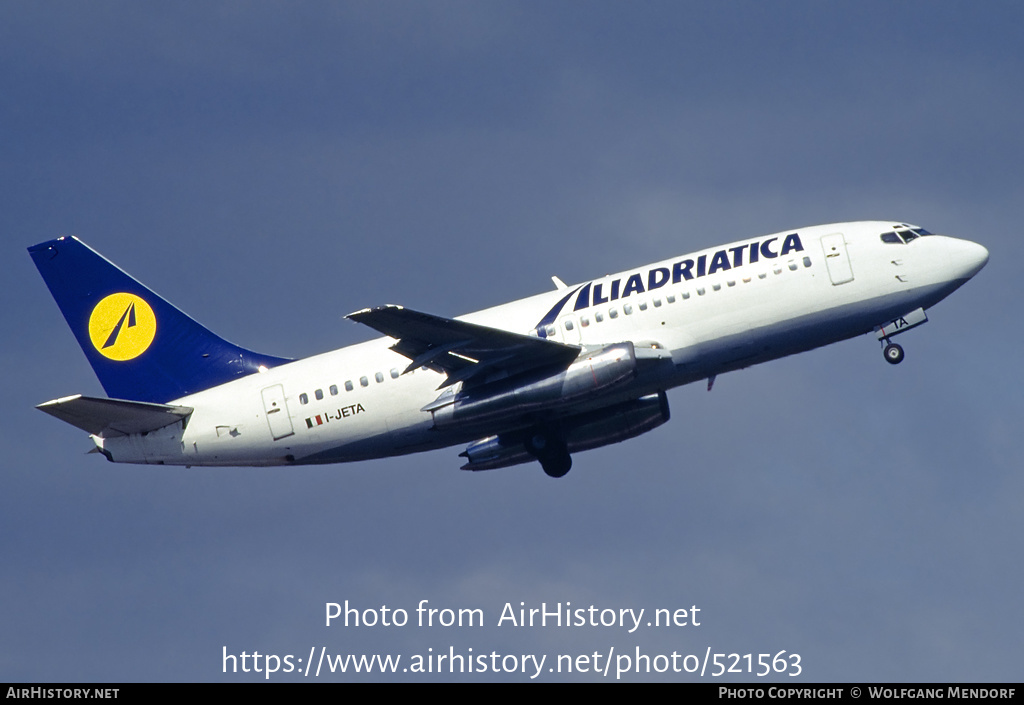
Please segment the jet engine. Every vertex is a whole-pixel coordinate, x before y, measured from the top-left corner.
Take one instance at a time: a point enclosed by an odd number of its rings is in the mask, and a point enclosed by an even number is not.
[[[553,374],[549,372],[522,375],[444,395],[422,410],[432,412],[435,426],[441,430],[463,426],[490,425],[520,418],[527,414],[563,407],[584,398],[606,392],[633,378],[636,374],[637,362],[633,342],[623,342],[584,352],[568,367]]]
[[[638,436],[669,421],[670,413],[666,395],[663,391],[628,402],[571,417],[561,420],[559,430],[569,453],[579,452],[623,441]],[[526,448],[535,432],[532,428],[520,431],[485,438],[470,444],[460,456],[469,460],[461,469],[477,471],[507,467],[536,460],[537,455]]]

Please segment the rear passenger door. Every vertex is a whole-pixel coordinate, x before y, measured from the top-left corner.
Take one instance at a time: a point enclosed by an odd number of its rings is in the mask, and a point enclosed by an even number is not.
[[[262,389],[262,397],[264,408],[272,437],[275,441],[294,434],[293,428],[282,384],[278,384]]]

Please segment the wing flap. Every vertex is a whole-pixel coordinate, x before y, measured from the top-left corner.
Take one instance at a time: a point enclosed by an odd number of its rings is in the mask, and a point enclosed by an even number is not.
[[[354,312],[345,317],[370,327],[397,340],[391,349],[412,360],[406,372],[422,365],[449,376],[445,386],[458,381],[467,381],[486,371],[504,370],[511,374],[538,367],[570,364],[580,353],[579,347],[481,325],[420,312],[394,305],[388,305]]]
[[[186,418],[194,411],[191,407],[75,395],[43,403],[35,407],[90,434],[103,438],[153,431]]]

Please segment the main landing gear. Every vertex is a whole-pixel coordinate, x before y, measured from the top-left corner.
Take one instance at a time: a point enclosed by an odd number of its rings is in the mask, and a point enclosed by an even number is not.
[[[530,435],[524,443],[526,450],[540,462],[544,471],[548,476],[558,478],[568,473],[572,465],[572,460],[565,442],[558,434],[543,430],[538,430]]]
[[[889,342],[887,339],[882,342],[887,343],[884,348],[883,353],[885,360],[891,364],[898,364],[903,361],[905,354],[903,349],[900,345]]]

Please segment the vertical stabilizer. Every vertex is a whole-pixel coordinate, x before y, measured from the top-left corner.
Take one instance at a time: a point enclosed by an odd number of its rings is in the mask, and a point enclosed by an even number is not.
[[[27,248],[30,254],[107,394],[114,398],[147,402],[162,403],[221,384],[256,371],[285,363],[290,360],[255,353],[227,342],[166,301],[76,238],[64,237]]]

